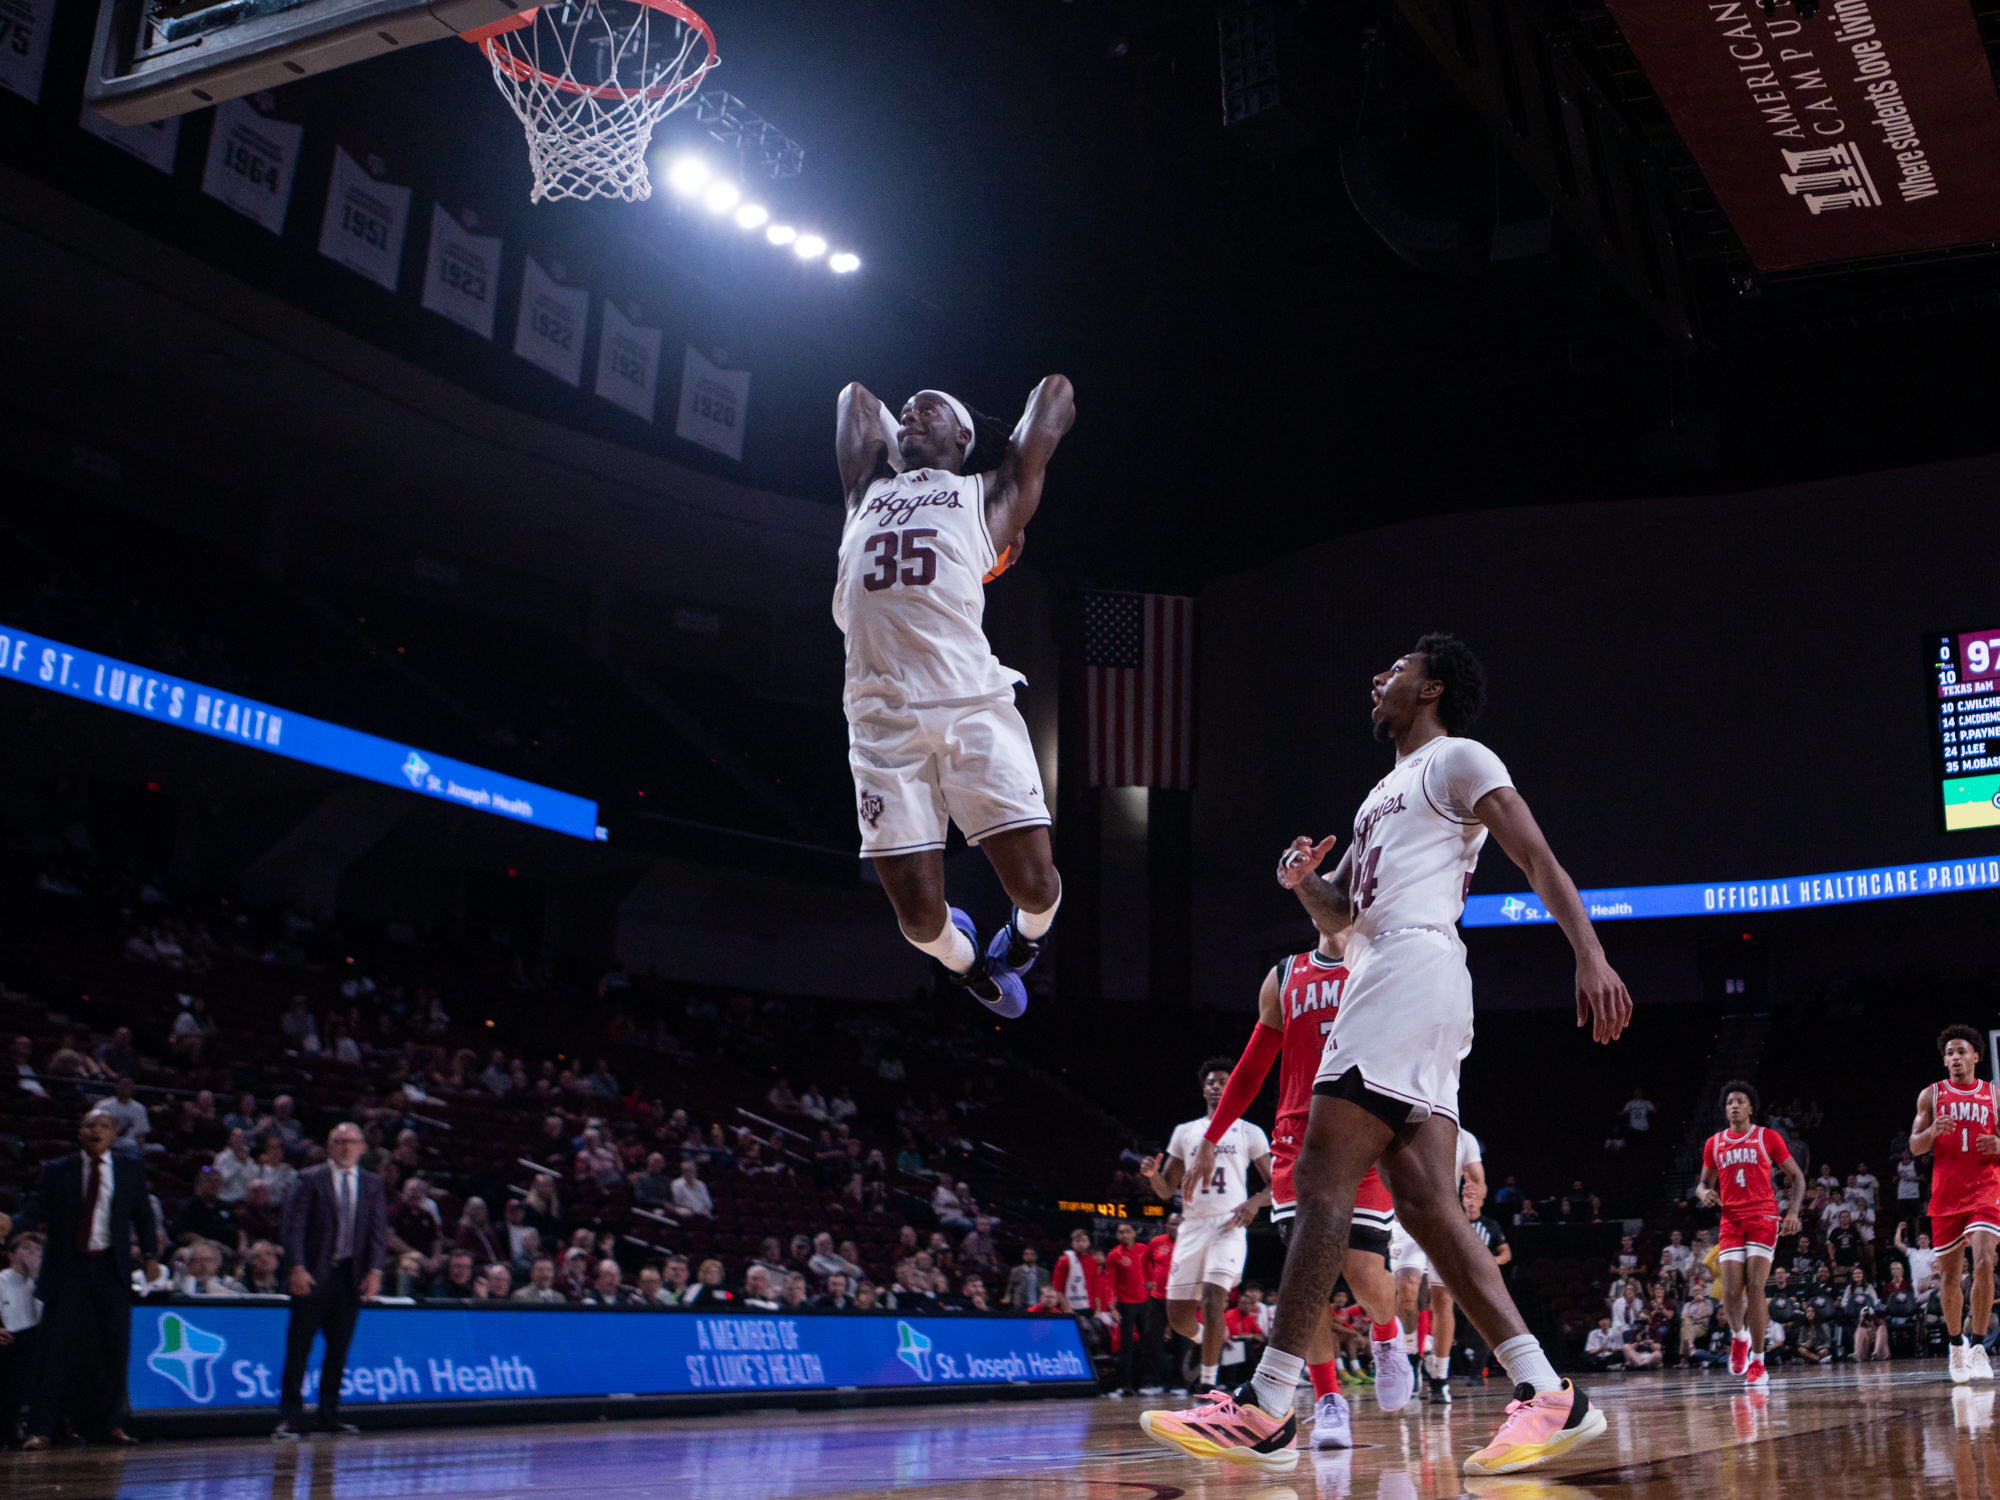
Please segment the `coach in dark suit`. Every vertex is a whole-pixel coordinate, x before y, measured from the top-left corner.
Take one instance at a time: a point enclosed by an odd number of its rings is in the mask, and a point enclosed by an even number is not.
[[[124,1431],[134,1235],[136,1230],[149,1281],[159,1274],[152,1252],[158,1236],[141,1158],[111,1153],[118,1127],[112,1116],[94,1111],[86,1115],[77,1130],[82,1151],[44,1164],[39,1188],[21,1218],[46,1232],[46,1245],[38,1292],[45,1304],[42,1367],[35,1385],[26,1450],[45,1449],[66,1405],[79,1432],[125,1446],[135,1441]]]
[[[281,1239],[289,1261],[291,1304],[282,1388],[281,1422],[273,1436],[294,1439],[309,1430],[301,1394],[314,1334],[323,1333],[326,1345],[319,1390],[317,1430],[336,1433],[357,1431],[339,1420],[339,1395],[347,1353],[362,1300],[378,1293],[387,1250],[388,1224],[383,1179],[358,1167],[366,1143],[359,1126],[344,1122],[331,1132],[327,1142],[328,1162],[302,1172],[284,1205]]]

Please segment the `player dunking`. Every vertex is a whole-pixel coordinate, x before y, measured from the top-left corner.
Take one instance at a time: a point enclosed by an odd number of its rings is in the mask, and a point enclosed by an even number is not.
[[[1982,1342],[1993,1307],[1996,1245],[2000,1245],[2000,1133],[1996,1133],[1994,1085],[1975,1076],[1980,1055],[1980,1034],[1968,1025],[1952,1025],[1937,1039],[1948,1076],[1920,1092],[1909,1144],[1913,1154],[1933,1153],[1931,1204],[1932,1244],[1937,1253],[1942,1311],[1949,1343],[1949,1374],[1955,1384],[1994,1376]],[[1971,1319],[1965,1322],[1961,1281],[1967,1247],[1973,1256]]]
[[[1760,1105],[1756,1089],[1744,1080],[1726,1082],[1721,1093],[1727,1128],[1710,1136],[1704,1146],[1699,1192],[1703,1205],[1722,1208],[1718,1255],[1724,1290],[1724,1312],[1732,1334],[1729,1369],[1753,1388],[1769,1383],[1764,1356],[1769,1311],[1765,1288],[1779,1236],[1797,1236],[1805,1190],[1804,1174],[1777,1131],[1754,1124]],[[1787,1211],[1780,1223],[1773,1191],[1773,1169],[1782,1170],[1787,1180]]]
[[[1604,1432],[1605,1419],[1580,1390],[1560,1378],[1519,1316],[1490,1254],[1471,1231],[1459,1202],[1456,1163],[1458,1071],[1472,1039],[1471,984],[1456,927],[1470,875],[1489,830],[1522,871],[1575,950],[1578,1025],[1589,1022],[1599,1043],[1616,1039],[1631,1017],[1631,997],[1605,958],[1580,899],[1496,755],[1460,734],[1483,704],[1483,672],[1467,646],[1435,633],[1374,678],[1371,719],[1379,736],[1395,744],[1397,764],[1366,798],[1354,826],[1354,842],[1330,878],[1313,873],[1333,841],[1296,840],[1278,872],[1323,926],[1355,925],[1348,956],[1353,970],[1318,1069],[1304,1144],[1293,1171],[1298,1207],[1272,1334],[1254,1381],[1186,1416],[1212,1434],[1199,1452],[1267,1471],[1287,1471],[1298,1462],[1293,1392],[1331,1289],[1343,1269],[1359,1182],[1378,1161],[1400,1221],[1416,1239],[1515,1384],[1516,1398],[1493,1441],[1465,1461],[1468,1474],[1502,1474],[1537,1466]]]
[[[1282,1059],[1280,1096],[1272,1140],[1272,1219],[1288,1244],[1296,1208],[1292,1171],[1304,1136],[1321,1048],[1339,1008],[1348,973],[1343,957],[1347,928],[1322,929],[1315,949],[1288,957],[1266,975],[1259,992],[1259,1020],[1209,1119],[1192,1171],[1198,1177],[1212,1170],[1215,1147],[1258,1094],[1275,1059]],[[1369,1318],[1378,1405],[1385,1411],[1400,1410],[1412,1394],[1414,1378],[1395,1315],[1395,1290],[1386,1267],[1394,1211],[1387,1190],[1371,1169],[1358,1189],[1352,1237],[1343,1266],[1344,1277]],[[1338,1388],[1337,1341],[1328,1316],[1315,1329],[1305,1363],[1316,1396],[1312,1445],[1316,1448],[1352,1447],[1351,1416]],[[1201,1434],[1170,1435],[1169,1428],[1201,1418],[1149,1412],[1140,1418],[1149,1436],[1184,1448]]]
[[[1175,1127],[1164,1158],[1146,1158],[1140,1171],[1160,1198],[1169,1199],[1179,1190],[1184,1205],[1167,1280],[1166,1313],[1172,1330],[1193,1342],[1199,1332],[1201,1346],[1199,1383],[1203,1391],[1213,1387],[1226,1339],[1227,1294],[1240,1280],[1247,1254],[1247,1226],[1269,1199],[1268,1187],[1253,1196],[1248,1187],[1248,1171],[1253,1165],[1269,1184],[1272,1172],[1270,1143],[1261,1128],[1240,1119],[1216,1134],[1220,1143],[1201,1170],[1189,1170],[1231,1073],[1227,1058],[1216,1058],[1202,1064],[1196,1075],[1209,1113]]]
[[[833,616],[846,636],[844,698],[863,852],[872,862],[908,941],[940,961],[953,979],[1001,1017],[1019,1017],[1028,1001],[1020,975],[1034,962],[1061,900],[1040,773],[1013,691],[1021,676],[998,663],[983,633],[984,581],[1003,565],[1039,505],[1047,463],[1074,419],[1073,391],[1066,377],[1051,374],[1036,387],[1012,436],[992,454],[978,442],[973,415],[956,397],[926,389],[906,401],[899,421],[857,382],[843,389],[838,402],[837,453],[847,512],[839,553]],[[972,918],[946,904],[943,869],[947,817],[986,853],[1015,909],[982,953]]]

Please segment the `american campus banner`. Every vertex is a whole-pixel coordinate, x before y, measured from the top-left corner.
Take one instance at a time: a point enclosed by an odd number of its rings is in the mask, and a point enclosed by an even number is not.
[[[360,1316],[340,1397],[345,1404],[604,1398],[806,1390],[1057,1384],[1093,1379],[1077,1328],[1069,1317],[716,1314],[497,1306],[426,1307],[369,1304]],[[133,1306],[129,1368],[130,1403],[135,1412],[277,1407],[289,1309],[282,1302],[190,1301]],[[306,1401],[316,1399],[310,1374]]]
[[[1607,0],[1607,5],[1756,266],[1769,271],[2000,239],[2000,98],[1971,7],[1965,0],[1822,0],[1815,15],[1791,0],[1767,14],[1759,0]]]

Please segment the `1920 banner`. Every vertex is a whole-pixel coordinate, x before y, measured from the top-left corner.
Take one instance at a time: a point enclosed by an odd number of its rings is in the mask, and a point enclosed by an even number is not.
[[[340,1395],[349,1404],[603,1398],[879,1388],[1065,1384],[1094,1378],[1072,1318],[1024,1316],[785,1315],[493,1306],[440,1307],[369,1305],[358,1322]],[[212,1300],[134,1305],[128,1371],[131,1408],[138,1412],[278,1406],[288,1312],[285,1303]],[[317,1399],[310,1373],[305,1400]]]
[[[1810,18],[1789,2],[1768,13],[1758,0],[1607,0],[1607,5],[1757,267],[1768,271],[2000,239],[2000,98],[1970,4],[1962,0],[1825,0]]]

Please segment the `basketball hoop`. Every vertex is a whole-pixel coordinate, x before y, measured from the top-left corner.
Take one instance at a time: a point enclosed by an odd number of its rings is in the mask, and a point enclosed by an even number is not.
[[[646,200],[651,192],[646,153],[657,122],[693,98],[695,89],[718,58],[712,31],[703,19],[679,0],[564,0],[559,4],[523,11],[506,21],[465,35],[487,55],[498,87],[524,125],[534,179],[531,201],[612,197],[628,201]]]

